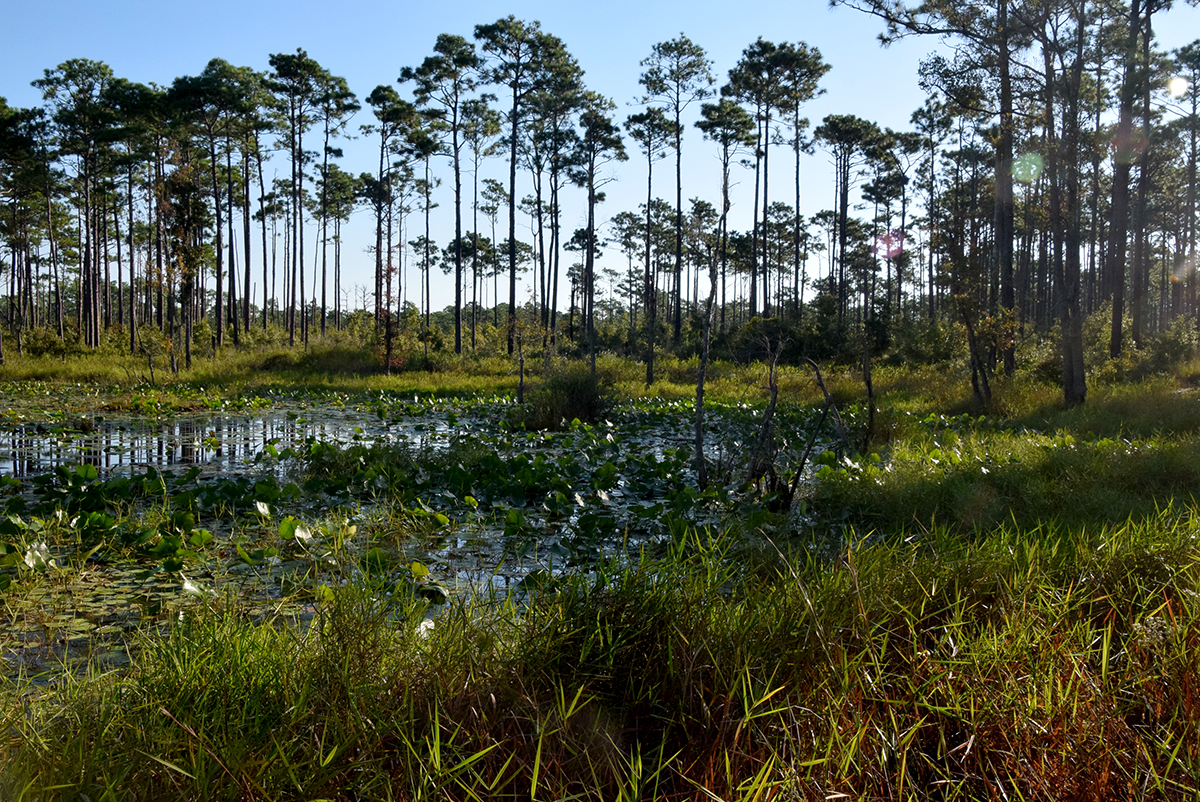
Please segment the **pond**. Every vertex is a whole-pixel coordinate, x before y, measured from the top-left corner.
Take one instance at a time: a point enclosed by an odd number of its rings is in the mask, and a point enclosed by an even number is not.
[[[0,433],[0,613],[0,674],[30,678],[93,662],[120,667],[133,634],[165,626],[186,606],[234,602],[250,615],[308,621],[318,607],[324,585],[369,580],[385,593],[418,593],[436,604],[458,594],[524,592],[617,555],[664,547],[698,527],[717,526],[736,508],[744,516],[747,502],[735,492],[760,413],[746,405],[712,405],[708,426],[709,460],[720,483],[700,492],[692,468],[691,402],[649,401],[623,407],[611,422],[571,426],[561,432],[525,432],[509,398],[447,401],[381,397],[347,402],[283,405],[251,413],[186,414],[162,418],[105,417],[18,422]],[[780,426],[782,453],[797,450],[788,437],[812,422],[802,414]]]
[[[444,421],[400,420],[385,423],[359,410],[331,406],[295,410],[281,409],[253,414],[211,413],[174,416],[166,419],[82,417],[68,423],[41,422],[18,425],[0,434],[0,475],[24,477],[47,473],[60,466],[84,464],[98,468],[102,474],[127,474],[149,466],[163,469],[197,466],[210,473],[251,471],[270,446],[279,449],[294,448],[311,439],[329,442],[349,442],[359,439],[414,442],[431,441],[450,431]]]

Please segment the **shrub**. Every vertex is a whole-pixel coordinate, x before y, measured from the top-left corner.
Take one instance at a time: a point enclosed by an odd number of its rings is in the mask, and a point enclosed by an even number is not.
[[[592,373],[586,365],[576,364],[552,369],[530,395],[529,407],[525,423],[531,429],[562,429],[575,419],[587,423],[594,423],[604,418],[613,409],[612,381],[606,372]]]

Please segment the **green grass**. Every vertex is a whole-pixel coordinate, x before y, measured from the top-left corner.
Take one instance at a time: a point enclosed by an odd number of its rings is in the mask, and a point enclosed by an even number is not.
[[[1190,390],[1195,364],[1169,374],[1093,387],[1083,408],[1064,410],[1056,388],[1027,373],[996,381],[993,409],[977,410],[961,367],[877,367],[874,453],[826,463],[804,497],[806,515],[789,520],[751,498],[729,525],[712,531],[672,527],[670,548],[593,566],[587,575],[537,575],[513,595],[477,593],[431,609],[410,582],[352,572],[269,613],[232,595],[191,601],[163,634],[144,633],[122,671],[60,672],[52,686],[10,683],[0,688],[0,799],[941,799],[1195,799],[1200,793],[1200,524],[1193,495],[1200,486],[1200,399]],[[516,389],[516,370],[504,357],[439,362],[435,371],[371,372],[335,343],[306,354],[271,348],[227,354],[155,389],[93,364],[94,383],[82,364],[59,374],[20,373],[20,359],[0,369],[16,405],[132,409],[135,398],[171,409],[227,403],[231,397],[351,394],[491,395]],[[518,468],[541,478],[531,504],[551,498],[539,484],[558,469],[507,456],[512,472],[496,471],[480,438],[434,459],[408,452],[330,451],[319,466],[332,477],[355,472],[367,456],[397,476],[478,471],[519,484]],[[597,365],[618,398],[691,397],[697,363],[665,357],[649,391],[637,363],[603,355]],[[718,363],[709,368],[709,397],[727,402],[762,403],[765,368]],[[855,367],[825,367],[825,379],[858,443],[864,420],[861,377]],[[812,406],[823,400],[808,369],[780,370],[780,406]],[[572,402],[596,400],[589,384],[559,385],[531,359],[529,386]],[[414,537],[396,515],[381,514],[357,535],[403,545]],[[437,538],[463,534],[450,522]]]
[[[312,627],[247,619],[230,602],[198,604],[164,638],[148,643],[127,674],[69,680],[39,696],[6,689],[1,794],[11,798],[91,798],[588,799],[681,798],[796,798],[988,798],[1003,789],[1013,798],[1187,797],[1200,791],[1200,721],[1196,521],[1166,514],[1150,521],[1080,533],[1054,528],[1002,529],[969,544],[940,529],[909,543],[855,545],[829,566],[812,559],[766,560],[749,571],[732,559],[726,541],[695,533],[668,558],[607,568],[592,578],[565,578],[523,603],[479,598],[449,606],[427,629],[418,600],[384,597],[372,586],[345,586],[325,601]]]
[[[1001,402],[1010,405],[1012,415],[947,415],[899,409],[883,397],[876,457],[853,457],[822,470],[821,480],[814,488],[810,502],[822,521],[836,520],[887,532],[944,525],[968,533],[1014,522],[1025,528],[1053,520],[1068,526],[1089,526],[1149,517],[1174,505],[1190,507],[1200,486],[1200,398],[1194,392],[1177,390],[1173,379],[1157,378],[1133,384],[1097,388],[1084,406],[1070,411],[1044,397],[1037,385],[1008,384]],[[862,417],[851,410],[850,421]]]

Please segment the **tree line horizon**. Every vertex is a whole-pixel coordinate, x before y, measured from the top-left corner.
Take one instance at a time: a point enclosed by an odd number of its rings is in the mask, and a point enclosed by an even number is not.
[[[618,120],[614,101],[586,88],[583,71],[560,38],[514,16],[475,26],[472,37],[441,33],[428,57],[362,97],[304,51],[270,54],[266,73],[213,58],[200,74],[149,86],[117,77],[104,62],[70,58],[31,83],[42,92],[43,106],[17,109],[0,98],[0,272],[3,328],[17,339],[34,328],[93,349],[116,331],[138,353],[151,331],[190,361],[195,325],[205,320],[218,347],[272,321],[286,329],[289,344],[346,324],[341,229],[359,209],[373,221],[373,283],[362,299],[389,360],[398,327],[431,327],[430,273],[439,268],[454,277],[454,352],[473,349],[490,278],[494,316],[503,308],[508,353],[520,347],[518,317],[539,330],[544,349],[556,348],[564,312],[595,355],[599,279],[611,283],[599,325],[623,330],[627,349],[643,357],[652,383],[656,348],[675,347],[710,321],[721,333],[769,317],[802,341],[835,340],[868,359],[900,324],[961,323],[966,335],[976,396],[988,403],[990,374],[1015,371],[1017,344],[1028,332],[1058,331],[1065,403],[1081,404],[1086,396],[1082,325],[1088,315],[1107,314],[1110,357],[1183,320],[1200,331],[1195,252],[1200,40],[1166,53],[1154,43],[1153,17],[1171,4],[1147,1],[990,0],[980,4],[834,0],[884,22],[883,42],[926,35],[951,46],[921,62],[920,81],[928,97],[901,132],[854,115],[829,114],[815,126],[803,115],[830,66],[807,44],[755,40],[721,81],[704,49],[684,35],[655,45],[641,63],[638,110]],[[693,128],[720,159],[720,187],[684,200],[683,139]],[[801,159],[819,149],[833,162],[832,206],[807,218],[799,213]],[[645,166],[645,202],[596,222],[615,163],[634,159]],[[444,165],[452,182],[454,235],[444,244],[431,240],[432,196]],[[378,162],[356,175],[341,168],[342,144],[353,133],[370,143]],[[734,168],[754,176],[738,194],[752,205],[748,231],[730,229]],[[587,210],[583,227],[564,232],[561,205],[572,191]],[[671,158],[673,198],[657,197],[655,163]],[[786,158],[794,179],[781,190],[769,183],[771,156]],[[627,269],[597,271],[597,254],[605,247],[620,251]],[[401,287],[401,270],[410,258],[420,273],[415,286]],[[489,161],[507,166],[507,182],[480,176]],[[517,298],[517,272],[531,271],[528,301]],[[420,299],[415,322],[401,300],[415,288]],[[569,309],[558,310],[560,281],[569,286]],[[529,242],[517,239],[518,219],[528,219]],[[373,118],[350,131],[351,120],[366,109]],[[287,168],[268,183],[265,165]]]

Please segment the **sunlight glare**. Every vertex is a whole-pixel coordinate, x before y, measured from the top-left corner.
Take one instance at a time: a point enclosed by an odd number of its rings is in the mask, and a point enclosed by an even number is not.
[[[1186,257],[1179,260],[1172,272],[1172,277],[1174,281],[1179,282],[1183,281],[1196,270],[1196,266],[1194,258],[1188,258]]]
[[[897,258],[903,251],[903,243],[904,237],[902,232],[896,231],[891,231],[876,238],[872,251],[876,254],[890,260]]]
[[[1012,166],[1012,173],[1015,180],[1025,183],[1031,183],[1039,177],[1043,169],[1044,164],[1041,155],[1036,153],[1026,153],[1014,159]]]

